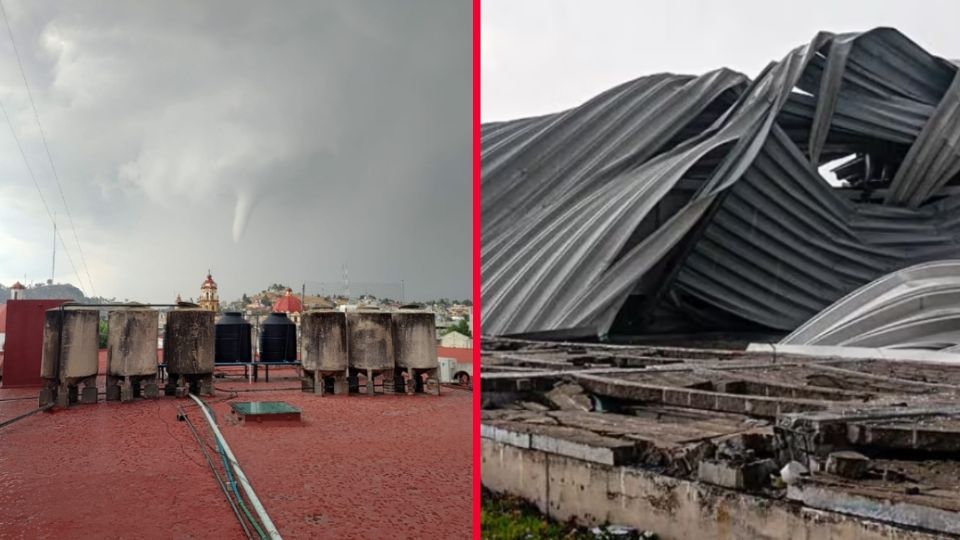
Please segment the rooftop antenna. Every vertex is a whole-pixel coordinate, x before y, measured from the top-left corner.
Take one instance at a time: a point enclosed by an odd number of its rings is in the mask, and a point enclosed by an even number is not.
[[[347,263],[344,263],[343,268],[343,272],[345,292],[345,296],[349,301],[350,297],[350,290],[348,272],[348,267]]]
[[[57,232],[56,217],[56,212],[54,212],[53,229],[53,243],[52,260],[52,264],[50,281],[51,285],[54,281],[55,275],[56,249]]]

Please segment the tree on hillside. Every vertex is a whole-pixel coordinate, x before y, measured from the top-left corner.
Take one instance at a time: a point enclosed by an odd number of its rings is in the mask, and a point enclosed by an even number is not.
[[[455,331],[459,333],[468,337],[472,337],[471,336],[470,328],[467,319],[460,319],[454,324],[449,327],[444,334],[446,334]]]

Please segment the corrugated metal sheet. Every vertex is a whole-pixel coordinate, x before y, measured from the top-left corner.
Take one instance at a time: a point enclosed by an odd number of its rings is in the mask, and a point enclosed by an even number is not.
[[[856,290],[819,313],[781,341],[782,344],[923,349],[955,351],[960,348],[960,260],[946,260],[920,264],[888,274]]]
[[[960,138],[960,89],[954,64],[929,54],[894,29],[882,28],[859,34],[821,34],[765,69],[755,81],[726,69],[697,77],[663,74],[644,77],[609,90],[578,107],[558,114],[482,126],[482,263],[483,329],[491,335],[601,335],[608,332],[628,301],[640,328],[664,327],[664,313],[672,313],[682,326],[710,329],[730,324],[789,331],[851,290],[883,274],[919,262],[958,255],[960,196],[950,193],[960,168],[956,139]],[[817,173],[819,164],[852,154],[859,157],[838,170],[838,175],[855,188],[836,190]]]

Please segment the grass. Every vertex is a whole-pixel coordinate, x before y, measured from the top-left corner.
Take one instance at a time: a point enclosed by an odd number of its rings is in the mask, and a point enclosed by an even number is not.
[[[586,528],[579,527],[571,523],[559,523],[541,514],[535,506],[517,497],[496,495],[484,489],[482,495],[481,518],[481,537],[486,540],[546,540],[550,539],[573,540],[586,540],[611,539],[615,537],[604,534],[596,535]],[[644,536],[641,538],[656,538],[651,536]]]
[[[564,526],[543,516],[534,506],[518,498],[506,496],[495,496],[485,490],[482,497],[481,516],[481,537],[488,540],[566,539],[583,538],[590,538],[587,536],[577,536],[574,528]]]

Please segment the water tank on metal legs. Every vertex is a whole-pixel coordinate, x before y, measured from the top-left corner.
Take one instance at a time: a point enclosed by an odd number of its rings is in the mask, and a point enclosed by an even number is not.
[[[219,363],[240,362],[247,363],[251,361],[251,337],[252,325],[244,319],[240,312],[225,312],[216,323],[215,332],[215,361]]]
[[[264,321],[261,326],[260,337],[260,362],[274,362],[297,361],[297,346],[296,325],[288,319],[285,313],[271,313]]]

